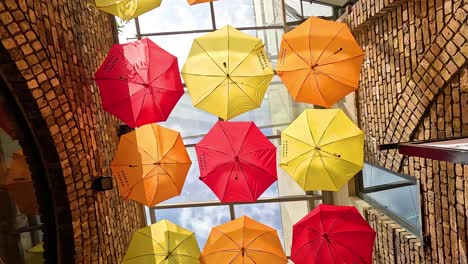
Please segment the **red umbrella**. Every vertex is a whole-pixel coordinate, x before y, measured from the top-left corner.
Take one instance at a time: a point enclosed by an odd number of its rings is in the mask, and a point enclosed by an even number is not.
[[[146,38],[135,42],[124,44],[117,44],[113,45],[107,57],[96,73],[94,78],[97,82],[101,95],[102,104],[104,109],[117,117],[131,127],[138,127],[146,124],[168,120],[167,119],[170,113],[184,92],[177,61],[177,58],[158,46],[150,40]]]
[[[368,224],[354,207],[350,206],[320,205],[293,226],[293,240],[291,254],[291,258],[295,264],[312,264],[316,263],[325,264],[331,263],[338,264],[347,263],[351,264],[372,263],[372,254],[375,237],[375,231]]]
[[[196,145],[196,149],[200,171],[200,178],[217,196],[223,202],[251,202],[256,201],[261,194],[273,183],[277,180],[276,161],[276,148],[262,133],[253,122],[228,122],[218,121],[204,138]]]

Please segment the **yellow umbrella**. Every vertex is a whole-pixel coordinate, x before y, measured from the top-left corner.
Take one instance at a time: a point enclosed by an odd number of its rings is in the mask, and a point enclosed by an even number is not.
[[[193,105],[226,120],[230,119],[250,110],[260,107],[267,88],[274,74],[266,54],[262,40],[241,32],[228,25],[214,32],[209,33],[194,40],[189,56],[181,72],[183,78],[191,96]]]
[[[120,193],[123,197],[137,201],[150,207],[175,196],[179,195],[182,190],[188,171],[191,165],[191,161],[179,132],[154,124],[142,126],[133,131],[122,136],[115,156],[111,164],[112,173],[116,178]]]
[[[364,134],[346,115],[341,109],[308,109],[303,112],[292,124],[281,133],[281,161],[280,165],[288,174],[292,176],[301,187],[306,191],[313,190],[323,190],[338,191],[344,185],[358,172],[363,168],[364,158]]]
[[[162,1],[163,0],[95,0],[95,7],[101,10],[121,18],[127,21],[137,17],[147,12],[160,6]]]
[[[132,263],[137,264],[193,264],[199,263],[200,250],[196,239],[194,233],[176,225],[168,220],[163,220],[144,228],[137,230],[134,234],[128,249],[121,263],[130,264]]]
[[[44,263],[43,252],[44,254],[43,242],[40,242],[40,243],[29,249],[27,251],[25,262],[28,264],[40,264]]]

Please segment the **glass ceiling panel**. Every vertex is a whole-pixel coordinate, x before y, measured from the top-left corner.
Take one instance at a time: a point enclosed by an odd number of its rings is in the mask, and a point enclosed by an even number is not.
[[[220,28],[228,24],[235,27],[251,27],[256,26],[279,25],[281,24],[281,9],[276,0],[238,0],[234,1],[214,1],[214,10],[217,28]]]
[[[192,30],[203,29],[212,29],[211,14],[209,4],[201,4],[190,6],[186,0],[171,0],[167,1],[163,1],[160,7],[152,10],[138,17],[139,20],[141,33],[154,33]]]
[[[204,247],[212,227],[231,221],[230,220],[229,206],[211,206],[209,207],[186,208],[176,209],[160,209],[156,210],[156,217],[157,221],[164,219],[166,219],[182,227],[195,232],[198,243],[201,249]]]

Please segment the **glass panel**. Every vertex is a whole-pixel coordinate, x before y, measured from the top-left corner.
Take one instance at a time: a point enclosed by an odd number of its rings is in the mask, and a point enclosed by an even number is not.
[[[269,226],[277,230],[280,240],[284,248],[283,226],[281,216],[281,209],[279,203],[270,203],[266,204],[254,204],[236,205],[234,206],[236,219],[237,218],[245,215],[261,223]]]
[[[307,18],[311,16],[319,16],[328,17],[333,16],[333,11],[332,7],[319,4],[315,3],[310,3],[303,1],[303,9],[304,17]]]
[[[161,36],[153,36],[149,38],[159,46],[167,51],[178,58],[179,69],[182,69],[183,65],[184,65],[190,51],[194,38],[204,35],[201,33],[194,33],[192,34],[169,35]]]
[[[391,189],[373,193],[369,193],[368,196],[372,198],[381,204],[387,209],[392,211],[398,215],[417,228],[421,228],[420,222],[419,207],[419,200],[417,188],[417,184],[412,186],[409,186]]]
[[[189,202],[208,201],[214,201],[218,200],[215,194],[209,189],[207,185],[202,182],[199,178],[199,168],[195,148],[190,146],[187,150],[192,161],[192,165],[190,169],[183,188],[181,195],[168,200],[163,202],[162,204],[183,203]]]
[[[228,206],[212,206],[210,207],[187,208],[175,209],[160,209],[156,210],[156,217],[158,221],[164,219],[166,219],[182,227],[195,232],[200,248],[203,248],[209,235],[211,228],[224,223],[230,221],[230,215]]]
[[[261,39],[264,43],[267,54],[269,60],[272,65],[273,69],[276,67],[277,60],[282,38],[283,33],[283,29],[262,29],[260,30],[243,30],[242,32],[256,37]]]
[[[205,29],[212,29],[211,14],[209,4],[201,4],[190,6],[186,0],[171,0],[167,1],[163,1],[160,7],[152,10],[138,17],[139,20],[141,33],[153,33],[194,30]]]
[[[117,17],[116,16],[117,29],[118,31],[119,43],[125,43],[135,41],[137,40],[136,35],[136,33],[135,20],[127,21],[124,20]]]
[[[363,174],[363,182],[364,188],[369,187],[376,186],[384,184],[399,182],[406,180],[406,179],[400,177],[387,171],[365,163],[364,165]]]
[[[189,94],[186,92],[179,101],[171,113],[167,121],[159,123],[161,125],[165,127],[179,131],[184,139],[185,144],[197,143],[202,137],[193,137],[206,134],[211,128],[218,119],[217,117],[213,115],[192,106],[192,102]]]
[[[229,24],[234,27],[252,27],[257,26],[282,25],[281,0],[238,0],[236,1],[214,1],[214,7],[217,29]]]
[[[309,2],[301,0],[286,0],[286,18],[287,22],[291,22],[300,21],[307,18],[311,16],[319,16],[328,17],[333,16],[333,9],[332,7],[316,3]],[[301,6],[302,3],[302,8]]]
[[[292,231],[293,225],[309,213],[308,201],[298,201],[296,202],[283,202],[279,205],[281,205],[281,213],[283,228],[283,232],[286,255],[290,255],[290,251],[292,244]]]

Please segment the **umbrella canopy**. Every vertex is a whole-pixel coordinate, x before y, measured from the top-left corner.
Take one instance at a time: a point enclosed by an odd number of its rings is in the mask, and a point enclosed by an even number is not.
[[[295,264],[340,264],[344,263],[367,264],[372,264],[372,254],[375,237],[375,232],[363,218],[355,208],[351,206],[343,206],[325,205],[321,204],[293,226],[293,234],[291,254],[291,258]]]
[[[128,249],[121,263],[126,264],[185,264],[194,264],[199,263],[200,250],[194,233],[188,230],[178,226],[167,220],[161,220],[161,221],[136,231],[133,236]]]
[[[280,166],[290,175],[294,178],[299,185],[306,191],[315,190],[323,190],[338,191],[358,172],[363,168],[364,162],[364,134],[346,115],[341,109],[307,109],[281,133],[281,162]]]
[[[357,90],[362,62],[364,58],[364,54],[346,24],[322,19],[315,17],[311,17],[293,30],[283,35],[278,63],[276,71],[288,89],[295,101],[329,107],[353,91]]]
[[[11,196],[15,202],[19,210],[24,213],[28,214],[35,215],[39,214],[39,205],[38,205],[34,186],[30,169],[25,156],[23,154],[22,150],[12,153],[12,158],[11,165],[6,176],[6,180],[5,182],[7,191]]]
[[[250,110],[260,107],[267,88],[273,76],[273,71],[267,57],[262,40],[241,32],[229,25],[195,39],[186,62],[182,70],[182,76],[191,96],[193,105],[226,120],[230,119]]]
[[[276,161],[276,148],[262,133],[253,122],[226,122],[218,121],[209,132],[196,146],[197,153],[200,171],[200,178],[217,196],[223,202],[251,202],[256,201],[261,194],[273,183],[277,180]]]
[[[280,241],[276,230],[270,227],[256,221],[246,216],[237,219],[221,225],[213,227],[202,253],[200,257],[200,262],[204,264],[217,264],[221,263],[244,264],[280,264],[288,262]]]
[[[40,243],[29,249],[27,251],[25,259],[26,264],[42,264],[45,262],[43,256],[44,250],[43,246],[43,242],[40,242]]]
[[[123,197],[137,201],[149,207],[153,206],[163,201],[178,195],[181,193],[191,162],[179,132],[153,124],[143,126],[129,133],[123,135],[120,140],[117,151],[111,165],[112,172],[116,178],[120,193]]]
[[[215,0],[187,0],[187,2],[191,5],[193,5],[203,3],[217,1]]]
[[[95,0],[95,7],[103,11],[111,14],[121,18],[127,21],[135,18],[147,12],[160,6],[162,1],[163,0]]]
[[[176,57],[162,49],[149,39],[146,38],[135,42],[124,44],[117,44],[113,45],[107,57],[96,73],[94,78],[99,86],[103,108],[127,124],[131,127],[136,127],[156,122],[165,121],[184,92]]]

